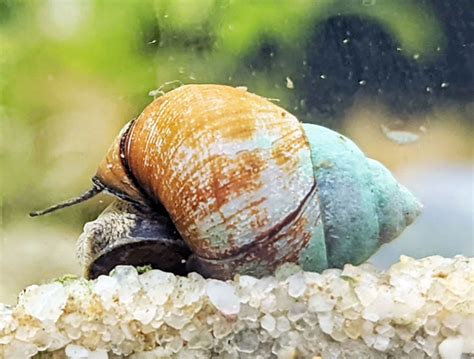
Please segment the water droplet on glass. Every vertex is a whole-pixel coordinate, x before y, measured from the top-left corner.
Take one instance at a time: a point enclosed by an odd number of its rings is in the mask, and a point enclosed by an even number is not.
[[[420,55],[417,53],[413,55],[413,59],[417,60],[418,58],[419,60]]]
[[[446,82],[442,82],[440,86],[442,88],[446,88],[450,85]]]
[[[294,88],[294,84],[290,77],[286,77],[286,86],[288,89],[292,89]]]
[[[426,87],[426,92],[431,93],[432,92],[432,88],[429,86]]]
[[[363,86],[366,84],[366,80],[360,80],[359,83],[362,87]]]
[[[341,42],[344,44],[345,44],[349,43],[350,39],[346,38]]]
[[[326,80],[326,75],[322,74],[321,73],[320,78],[324,80],[325,78]]]
[[[280,99],[276,98],[265,98],[269,101],[274,102],[280,102]]]
[[[419,135],[416,134],[411,132],[398,130],[392,130],[387,127],[388,126],[382,125],[381,124],[381,129],[385,136],[390,140],[400,145],[403,145],[415,142],[419,139]]]

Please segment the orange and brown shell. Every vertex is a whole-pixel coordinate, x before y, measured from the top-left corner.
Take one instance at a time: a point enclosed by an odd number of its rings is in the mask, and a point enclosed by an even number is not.
[[[203,274],[221,272],[223,277],[234,272],[260,274],[269,273],[284,261],[299,262],[316,228],[321,226],[318,195],[311,158],[310,145],[301,124],[292,114],[261,97],[237,88],[218,85],[186,85],[170,92],[152,102],[137,119],[127,124],[113,144],[98,170],[95,179],[113,194],[139,204],[164,206],[180,234],[194,254],[193,265]]]

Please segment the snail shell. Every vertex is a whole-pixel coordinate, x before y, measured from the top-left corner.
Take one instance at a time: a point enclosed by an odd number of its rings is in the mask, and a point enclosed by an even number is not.
[[[382,244],[396,237],[419,213],[420,205],[412,195],[394,179],[382,165],[368,158],[348,139],[324,127],[300,123],[294,115],[261,97],[233,87],[215,85],[187,85],[167,93],[148,106],[137,119],[127,124],[112,145],[93,179],[93,194],[104,189],[139,208],[147,208],[140,216],[167,215],[192,253],[187,262],[188,270],[195,270],[207,276],[229,278],[238,273],[260,276],[270,273],[284,262],[296,262],[306,270],[319,271],[325,268],[364,261]],[[94,258],[87,265],[93,265]]]
[[[154,101],[134,122],[130,123],[112,146],[96,175],[96,180],[114,193],[121,193],[141,202],[161,203],[169,214],[179,233],[195,255],[195,264],[204,272],[206,267],[220,267],[220,271],[233,272],[237,266],[240,271],[258,273],[260,269],[267,271],[284,262],[297,261],[306,248],[316,227],[321,225],[317,192],[311,159],[310,146],[300,122],[291,114],[263,98],[232,87],[212,85],[182,86]]]

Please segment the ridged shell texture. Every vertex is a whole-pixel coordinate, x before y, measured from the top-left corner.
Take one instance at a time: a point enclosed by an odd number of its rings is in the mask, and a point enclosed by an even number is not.
[[[319,207],[309,145],[301,124],[293,115],[263,98],[237,88],[215,85],[194,85],[181,87],[157,99],[145,109],[129,131],[124,155],[131,173],[138,185],[150,197],[159,200],[169,213],[178,230],[191,248],[200,258],[213,259],[237,258],[249,247],[254,247],[253,253],[264,262],[269,256],[270,262],[298,258],[298,247],[304,248],[310,239],[313,228],[317,223]],[[287,250],[280,248],[288,245],[288,238],[292,238],[292,247]],[[277,240],[280,232],[287,232],[285,240]],[[242,261],[251,263],[253,259],[247,256]]]

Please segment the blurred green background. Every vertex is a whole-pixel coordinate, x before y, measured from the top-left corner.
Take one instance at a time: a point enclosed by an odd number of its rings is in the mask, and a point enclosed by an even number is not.
[[[385,247],[371,260],[378,266],[387,266],[403,254],[422,256],[433,254],[453,255],[458,254],[473,255],[473,179],[472,134],[474,45],[468,41],[473,24],[469,1],[351,0],[285,1],[175,0],[115,1],[67,0],[23,1],[0,0],[0,53],[1,189],[2,201],[0,263],[0,302],[12,302],[23,287],[68,273],[79,273],[74,244],[84,223],[94,219],[112,198],[103,195],[85,204],[45,217],[29,219],[27,213],[81,193],[87,188],[99,162],[121,127],[140,112],[156,96],[183,83],[218,83],[247,87],[249,91],[271,98],[306,122],[319,123],[338,130],[354,139],[368,155],[385,163],[425,204],[425,213],[400,239]],[[404,145],[399,144],[408,134],[418,136],[415,142]]]

